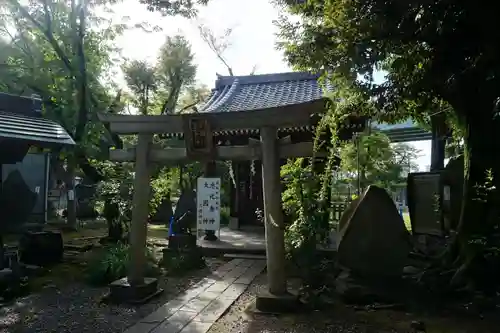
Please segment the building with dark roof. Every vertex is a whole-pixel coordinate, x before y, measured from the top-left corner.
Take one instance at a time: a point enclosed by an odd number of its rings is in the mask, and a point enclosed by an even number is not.
[[[4,217],[3,223],[0,223],[0,231],[14,230],[27,222],[45,222],[47,218],[47,200],[49,165],[47,154],[27,154],[31,146],[50,149],[72,146],[75,142],[62,126],[42,116],[42,102],[38,96],[28,97],[22,97],[8,94],[0,93],[0,209]]]
[[[62,145],[74,145],[75,143],[71,137],[62,126],[50,120],[43,118],[42,113],[42,102],[37,96],[29,97],[23,97],[2,93],[0,93],[0,137],[5,141],[13,142],[12,140],[22,142],[27,144],[49,148]]]
[[[324,113],[324,104],[313,102],[325,99],[329,91],[334,89],[333,85],[320,83],[320,75],[304,72],[284,73],[241,76],[218,76],[211,94],[206,103],[199,108],[198,112],[205,113],[243,112],[281,108],[293,105],[304,105],[304,107],[315,107],[319,110],[311,110],[315,113]],[[232,207],[231,212],[238,212],[233,215],[239,218],[239,222],[243,224],[250,224],[255,222],[255,210],[262,209],[262,183],[260,160],[251,162],[233,162],[233,173],[235,177],[237,194],[231,193],[231,200],[235,194],[238,198],[236,202],[238,207]],[[393,142],[405,142],[431,139],[431,133],[417,126],[411,120],[401,124],[392,125],[381,123],[371,122],[372,127],[386,133]],[[218,143],[227,142],[233,145],[247,145],[249,139],[259,140],[259,130],[255,128],[249,128],[223,133],[215,133]],[[280,128],[278,131],[281,138],[288,136],[292,141],[310,141],[315,134],[313,124],[309,123],[301,127],[289,128]],[[362,129],[347,130],[347,137],[351,137],[353,133]]]
[[[275,108],[291,105],[312,102],[326,97],[325,92],[334,89],[330,84],[321,85],[319,81],[320,75],[303,72],[289,72],[272,74],[240,76],[218,76],[212,93],[207,101],[198,111],[203,112],[237,112]],[[391,125],[382,123],[373,122],[371,126],[387,134],[393,142],[400,142],[426,140],[431,140],[431,133],[419,127],[410,120],[403,123]]]

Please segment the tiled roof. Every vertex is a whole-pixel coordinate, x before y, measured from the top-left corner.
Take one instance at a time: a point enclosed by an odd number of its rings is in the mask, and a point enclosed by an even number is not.
[[[201,107],[199,112],[233,112],[272,108],[283,106],[310,102],[321,99],[324,95],[323,88],[318,82],[319,75],[303,72],[292,72],[287,73],[241,76],[218,76],[216,83],[211,95],[206,104]]]
[[[50,120],[43,118],[41,114],[41,101],[37,98],[22,97],[0,93],[0,138],[16,139],[30,142],[35,145],[74,145],[75,143],[71,137],[62,126]]]
[[[289,105],[311,102],[323,98],[325,91],[330,91],[334,88],[329,84],[322,86],[318,81],[320,75],[303,72],[291,72],[287,73],[280,73],[259,75],[237,76],[218,76],[215,87],[206,103],[199,108],[198,112],[234,112],[273,108]],[[431,134],[426,130],[420,128],[410,120],[401,124],[390,125],[383,123],[373,123],[372,126],[387,134],[393,142],[399,142],[425,140],[430,140]],[[258,133],[258,129],[249,129],[247,133]]]

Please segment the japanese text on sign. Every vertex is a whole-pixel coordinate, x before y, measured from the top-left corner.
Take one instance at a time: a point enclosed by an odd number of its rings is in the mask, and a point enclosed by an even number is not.
[[[199,177],[197,184],[197,221],[198,229],[205,230],[212,230],[217,231],[220,227],[220,187],[221,183],[220,178],[203,178]]]

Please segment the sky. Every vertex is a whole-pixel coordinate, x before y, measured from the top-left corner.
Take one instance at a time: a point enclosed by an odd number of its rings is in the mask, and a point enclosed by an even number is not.
[[[231,38],[231,46],[227,49],[225,56],[235,75],[248,75],[256,65],[256,74],[274,73],[291,71],[290,67],[283,58],[282,52],[275,48],[277,29],[272,22],[279,17],[279,12],[266,0],[211,0],[207,6],[200,8],[198,17],[194,20],[190,20],[178,17],[164,17],[158,13],[150,12],[136,0],[125,0],[120,4],[114,7],[114,15],[116,21],[124,17],[130,17],[132,22],[147,22],[152,26],[160,27],[161,31],[148,33],[140,29],[128,30],[118,41],[118,45],[122,50],[122,55],[128,59],[148,60],[154,62],[161,46],[168,35],[182,34],[191,42],[196,62],[198,66],[197,77],[198,82],[212,88],[216,78],[216,73],[228,75],[226,67],[221,63],[200,37],[197,26],[201,23],[208,27],[217,35],[223,34],[224,30],[230,28],[234,28]],[[430,163],[430,140],[410,143],[421,151],[417,163],[421,171],[427,170]],[[117,77],[117,81],[122,81],[123,77]]]

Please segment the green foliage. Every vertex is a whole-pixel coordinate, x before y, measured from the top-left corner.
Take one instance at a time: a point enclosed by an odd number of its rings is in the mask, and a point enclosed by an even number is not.
[[[3,28],[0,35],[7,40],[9,46],[4,54],[7,59],[0,70],[0,74],[8,92],[15,93],[36,93],[42,96],[46,115],[62,124],[70,133],[74,133],[78,124],[78,106],[75,99],[75,77],[79,75],[77,67],[81,60],[76,49],[79,42],[79,26],[72,22],[76,15],[66,2],[48,2],[48,8],[44,8],[38,0],[23,7],[15,0],[9,0],[0,6],[4,12],[0,24]],[[87,87],[91,95],[98,98],[92,100],[92,106],[87,110],[90,115],[87,119],[94,119],[95,110],[106,110],[111,99],[104,86],[98,79],[112,67],[112,53],[116,51],[115,41],[123,29],[122,25],[110,24],[105,29],[103,25],[82,32],[85,36],[84,45],[87,80]],[[86,19],[89,26],[101,20],[92,7],[88,9]],[[102,127],[96,128],[91,123],[84,137],[85,142],[94,140],[88,135],[95,135],[95,130],[102,131]]]
[[[106,247],[94,255],[91,259],[87,268],[86,277],[89,284],[96,285],[104,285],[126,276],[128,271],[130,254],[130,249],[128,245],[120,243]],[[146,271],[146,276],[154,276],[159,274],[159,272],[156,259],[152,251],[147,248],[146,253],[147,264]]]
[[[99,162],[95,161],[93,162],[107,180],[100,183],[97,190],[96,197],[99,200],[104,200],[108,199],[119,205],[120,210],[124,212],[130,209],[131,205],[133,178],[133,165],[129,163]]]
[[[197,10],[195,4],[202,5],[207,4],[209,0],[146,0],[139,0],[141,3],[146,4],[148,9],[152,11],[158,11],[164,15],[182,15],[188,17],[193,17],[197,14]]]
[[[299,158],[284,165],[281,170],[281,176],[284,181],[284,190],[282,196],[283,206],[287,222],[285,233],[285,244],[288,257],[298,268],[304,283],[314,289],[318,288],[324,281],[323,262],[317,255],[317,246],[326,244],[331,226],[329,224],[329,212],[327,196],[323,194],[322,176],[312,172],[311,165],[303,169],[303,159]]]
[[[157,88],[157,75],[154,68],[145,61],[134,60],[124,65],[123,70],[126,82],[133,95],[132,98],[132,104],[138,109],[141,114],[146,115],[148,114],[148,108],[152,97]]]
[[[139,61],[135,60],[126,64],[123,68],[127,84],[132,93],[131,99],[134,106],[138,109],[141,114],[155,114],[172,113],[179,111],[178,104],[179,98],[189,98],[197,96],[195,92],[197,90],[192,86],[195,80],[197,67],[194,63],[194,58],[189,41],[184,37],[180,35],[174,36],[167,36],[165,43],[161,47],[156,64],[152,65],[145,61]],[[193,105],[201,101],[197,99],[193,103]]]
[[[363,133],[354,140],[345,144],[340,148],[341,166],[341,171],[345,176],[345,180],[356,187],[357,185],[357,175],[360,174],[361,188],[365,188],[369,185],[376,185],[386,189],[390,193],[400,188],[405,186],[407,173],[418,170],[418,166],[415,161],[418,157],[418,150],[407,144],[402,143],[396,144],[391,144],[389,139],[384,133],[373,131],[370,133]]]
[[[131,213],[133,190],[133,164],[129,163],[99,162],[94,162],[96,166],[107,180],[100,183],[96,195],[96,200],[98,205],[102,205],[105,200],[118,204],[120,215],[122,222],[126,224],[130,221]],[[151,196],[149,210],[150,215],[154,215],[159,206],[164,198],[169,198],[172,190],[175,175],[169,168],[161,168],[157,173],[151,183]]]
[[[159,206],[165,198],[170,198],[172,191],[172,183],[174,182],[173,175],[168,168],[162,168],[156,176],[151,182],[151,189],[152,193],[149,208],[150,216],[153,216],[156,212]]]
[[[341,142],[338,138],[338,130],[348,115],[355,111],[362,114],[370,114],[372,107],[371,103],[363,99],[362,95],[347,91],[342,91],[343,101],[332,105],[327,114],[320,120],[315,141],[315,152],[322,150],[329,154],[323,172],[313,172],[312,166],[314,157],[304,166],[304,159],[289,161],[281,170],[281,175],[285,185],[282,196],[284,209],[288,220],[285,237],[288,256],[299,268],[301,276],[309,292],[315,290],[314,294],[328,283],[329,273],[334,265],[318,255],[317,245],[327,245],[330,231],[334,227],[331,222],[332,210],[332,201],[338,201],[340,197],[334,195],[347,185],[353,182],[358,169],[357,145],[353,142]],[[365,184],[375,183],[392,190],[403,181],[404,172],[416,167],[411,161],[415,159],[417,152],[406,145],[392,146],[386,136],[377,132],[360,136],[360,164],[363,168],[364,180]],[[330,142],[322,142],[321,132],[329,128],[333,134]],[[340,155],[342,161],[340,167],[335,170],[333,166]],[[344,197],[343,201],[356,198]]]
[[[339,105],[349,105],[341,95],[353,90],[361,100],[376,107],[369,109],[350,110],[364,114],[368,111],[380,121],[392,122],[412,118],[428,126],[432,117],[443,113],[448,124],[455,132],[454,139],[458,151],[463,149],[465,164],[464,200],[456,244],[448,247],[452,264],[451,270],[463,272],[485,257],[468,244],[471,237],[486,237],[499,222],[500,211],[496,209],[500,194],[496,191],[489,192],[487,201],[477,200],[478,184],[488,183],[486,171],[490,169],[497,175],[500,169],[496,152],[500,149],[500,120],[498,116],[500,75],[500,48],[492,46],[500,37],[500,22],[496,18],[496,3],[479,6],[472,2],[455,2],[440,0],[429,2],[416,1],[372,0],[362,1],[276,0],[287,12],[280,21],[281,35],[280,45],[290,63],[299,69],[323,72],[339,91],[334,96]],[[382,69],[386,82],[375,82],[374,72]],[[337,105],[328,113],[338,120]],[[488,272],[482,271],[476,276],[489,276]],[[497,176],[493,181],[495,187],[500,186]]]
[[[499,30],[488,24],[478,24],[470,28],[471,23],[494,21],[494,5],[477,7],[471,2],[456,4],[442,0],[423,5],[421,1],[407,1],[403,7],[396,1],[369,0],[360,2],[350,1],[332,1],[326,2],[318,0],[300,1],[283,0],[279,1],[289,12],[299,16],[299,20],[284,18],[281,22],[281,46],[285,49],[288,60],[298,67],[310,69],[327,69],[333,76],[354,82],[372,95],[376,95],[380,110],[397,117],[405,113],[409,102],[417,104],[409,112],[428,112],[431,106],[443,99],[453,107],[455,112],[464,112],[463,105],[470,94],[484,94],[491,106],[498,95],[491,90],[499,83],[498,68],[485,59],[498,59],[500,50],[488,47],[491,40],[497,40]],[[375,69],[385,69],[387,82],[382,86],[373,85],[373,74]],[[489,36],[479,41],[476,36]],[[361,75],[365,80],[357,80]],[[473,91],[464,88],[469,86]]]
[[[221,213],[220,220],[221,225],[228,225],[230,220],[230,208],[227,206],[226,206],[221,207],[220,215]]]

